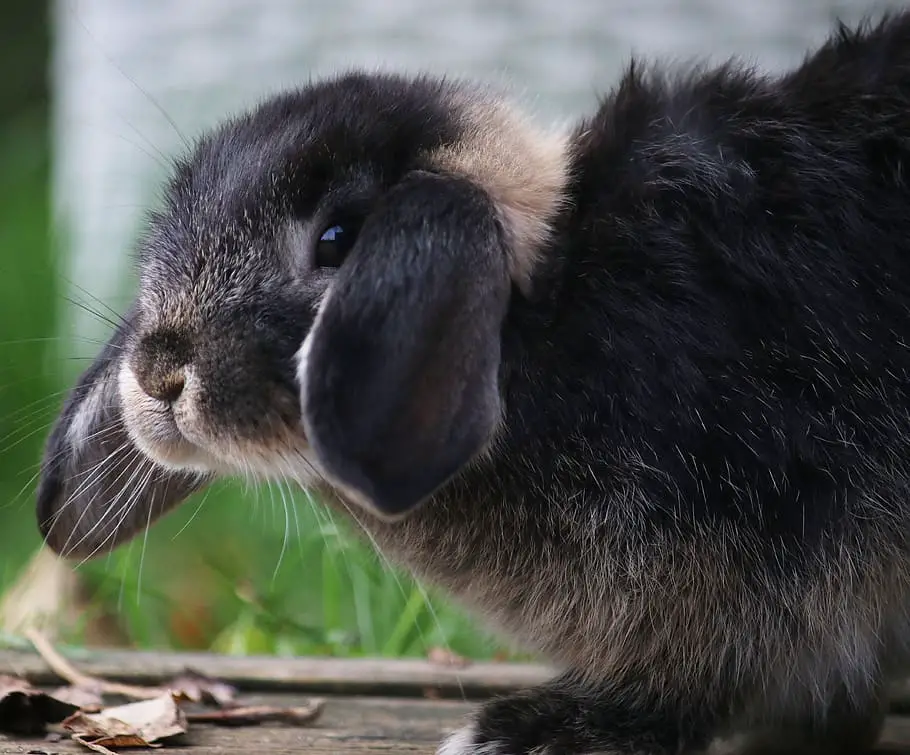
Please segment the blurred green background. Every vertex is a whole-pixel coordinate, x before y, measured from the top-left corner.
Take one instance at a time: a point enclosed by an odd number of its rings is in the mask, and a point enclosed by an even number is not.
[[[387,566],[324,507],[301,493],[275,486],[249,490],[225,484],[192,501],[136,542],[107,557],[79,566],[79,595],[60,595],[61,600],[77,600],[77,614],[57,630],[60,641],[83,644],[91,635],[103,641],[150,648],[210,648],[227,652],[407,656],[422,656],[435,646],[473,657],[487,657],[504,652],[460,612]],[[47,589],[71,591],[71,586],[50,588],[41,574],[26,574],[22,569],[40,547],[33,506],[35,475],[46,434],[78,365],[65,361],[63,342],[55,336],[56,319],[65,301],[50,231],[49,173],[48,12],[43,2],[12,0],[4,5],[6,30],[0,50],[4,70],[17,73],[0,78],[0,147],[3,167],[0,182],[0,497],[0,595],[24,575],[35,584],[23,594],[7,595],[8,601],[48,600]],[[104,304],[85,296],[76,303],[107,317]],[[87,343],[81,352],[91,354],[96,345]]]
[[[36,453],[43,439],[49,395],[58,389],[52,364],[54,320],[58,301],[49,237],[49,203],[48,98],[46,68],[49,44],[46,11],[41,3],[13,0],[5,6],[5,23],[18,33],[5,35],[0,50],[0,63],[8,73],[16,70],[17,74],[0,77],[0,277],[0,503],[2,507],[0,579],[8,581],[38,542],[31,507],[31,477],[35,472]]]

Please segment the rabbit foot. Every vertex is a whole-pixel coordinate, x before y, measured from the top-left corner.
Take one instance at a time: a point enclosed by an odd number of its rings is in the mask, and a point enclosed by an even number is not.
[[[698,751],[709,739],[694,732],[701,729],[688,720],[685,733],[681,732],[679,711],[661,709],[630,697],[623,704],[623,697],[584,690],[559,680],[517,694],[492,700],[482,707],[472,722],[449,735],[439,746],[435,755],[663,755]]]
[[[594,748],[577,749],[581,744],[575,745],[567,744],[560,740],[565,734],[554,736],[553,742],[542,736],[539,741],[531,746],[517,742],[515,732],[503,733],[495,739],[488,739],[480,733],[475,725],[471,724],[456,730],[444,740],[436,751],[436,755],[663,755],[670,751],[663,748],[650,747],[643,749],[636,747],[632,749],[622,746],[605,746]]]

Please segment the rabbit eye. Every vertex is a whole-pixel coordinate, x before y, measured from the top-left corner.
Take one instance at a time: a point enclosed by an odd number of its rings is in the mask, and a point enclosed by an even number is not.
[[[323,232],[316,246],[315,265],[322,268],[337,268],[342,264],[355,239],[355,233],[347,231],[342,225],[333,225]]]

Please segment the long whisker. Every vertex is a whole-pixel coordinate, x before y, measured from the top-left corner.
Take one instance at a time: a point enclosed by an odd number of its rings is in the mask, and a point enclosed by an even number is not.
[[[284,515],[284,534],[282,544],[272,578],[273,583],[277,578],[280,567],[282,563],[288,547],[290,535],[290,516],[288,503],[284,496],[280,496]]]
[[[111,307],[99,297],[95,295],[71,279],[64,277],[64,279],[68,285],[79,290],[83,294],[91,299],[105,309],[121,324],[127,324],[123,316]]]
[[[172,540],[174,540],[184,532],[196,519],[208,499],[211,492],[211,489],[205,491],[199,503],[189,518],[173,537]]]
[[[72,336],[47,336],[12,339],[0,341],[0,346],[6,347],[55,342],[59,342],[82,341],[96,345],[106,345],[103,340],[81,335],[74,335]]]
[[[64,503],[51,517],[49,524],[55,526],[63,514],[67,511],[68,507],[74,504],[83,490],[95,484],[104,470],[105,465],[109,462],[110,457],[103,457],[88,469],[79,473],[76,477],[81,477],[82,481],[69,495]],[[126,445],[124,442],[119,448],[115,449],[114,454],[122,450]],[[84,516],[87,509],[81,514]],[[79,526],[77,521],[75,526]]]
[[[69,391],[63,390],[45,395],[38,399],[30,402],[11,412],[1,419],[0,421],[9,422],[19,419],[28,419],[38,412],[45,411],[52,407],[56,407],[56,403],[60,396],[64,395]],[[30,413],[26,414],[29,410],[34,410]]]
[[[407,593],[401,580],[398,575],[397,570],[381,548],[375,538],[349,504],[339,498],[347,513],[365,535],[369,541],[374,551],[382,563],[384,568],[395,582],[403,598],[407,598]]]
[[[403,598],[407,598],[407,593],[395,567],[379,545],[375,538],[360,518],[346,501],[339,498],[347,513],[365,535],[383,566],[395,583]],[[451,650],[440,619],[425,588],[416,578],[414,584],[427,606],[431,616],[439,631],[447,650]],[[312,463],[301,454],[298,459],[317,477],[324,480],[325,478]],[[418,632],[424,645],[428,645],[426,636],[418,624]],[[303,482],[297,477],[295,481],[300,487],[304,487]],[[326,512],[331,519],[331,512],[326,508]],[[465,697],[464,689],[461,689],[462,696]]]
[[[106,457],[104,457],[87,470],[79,473],[76,477],[82,477],[82,482],[74,489],[58,512],[56,512],[52,521],[55,522],[59,517],[81,494],[85,490],[97,482],[98,476],[103,470],[105,464],[126,448],[130,440],[125,440]],[[103,428],[92,435],[99,436],[105,433],[113,432],[116,428]]]
[[[89,530],[70,548],[69,543],[78,530],[79,525],[90,510],[89,506],[83,507],[71,533],[61,549],[64,553],[70,553],[77,548],[100,526],[104,525],[109,514],[117,505],[119,498],[127,488],[123,486],[117,492]],[[109,459],[103,459],[95,465],[91,483],[87,487],[95,484],[104,472],[104,465]],[[58,514],[78,499],[78,489],[70,495]],[[129,467],[127,466],[109,486],[107,490],[112,489],[116,483]]]
[[[138,450],[132,449],[131,457],[116,478],[108,485],[107,490],[112,490],[119,482],[123,476],[132,466],[132,472],[124,485],[116,493],[100,516],[88,531],[84,533],[77,543],[68,551],[69,544],[79,525],[91,508],[84,507],[74,527],[73,532],[64,544],[61,550],[65,552],[71,552],[77,548],[90,537],[101,524],[106,522],[107,518],[117,505],[121,495],[127,490],[141,469],[140,465],[133,464],[138,456]],[[115,456],[111,456],[102,460],[102,464]],[[75,500],[75,492],[67,501]],[[127,446],[129,442],[124,442],[121,448]]]
[[[11,508],[24,496],[27,490],[29,490],[41,474],[41,468],[39,464],[37,471],[32,475],[16,495],[7,503],[0,506],[0,510],[8,507]]]
[[[142,592],[142,576],[145,556],[147,550],[148,538],[152,523],[153,506],[149,505],[144,529],[138,569],[137,584],[137,598],[141,596]],[[129,512],[145,491],[154,474],[154,467],[150,466],[141,484],[137,489],[127,510]],[[117,528],[118,531],[124,520],[122,517]]]
[[[118,65],[103,49],[102,45],[86,26],[82,20],[78,16],[73,8],[68,8],[75,20],[83,29],[88,36],[92,38],[103,55],[109,63],[115,69],[140,92],[141,92],[165,119],[172,128],[185,147],[189,147],[191,144],[179,128],[174,120],[160,104],[152,97],[148,91],[143,88]]]
[[[302,556],[303,554],[302,537],[298,509],[295,503],[294,496],[284,479],[279,479],[278,484],[282,497],[286,495],[290,504],[291,510],[294,516],[295,526],[297,536],[296,540]]]
[[[38,434],[46,431],[53,423],[53,419],[49,419],[45,416],[33,416],[26,422],[15,430],[0,438],[0,442],[4,442],[11,439],[18,434],[20,436],[5,446],[0,446],[0,455],[4,454],[31,438]]]
[[[42,419],[42,414],[47,414],[51,409],[55,409],[56,415],[56,403],[60,395],[67,392],[61,391],[34,401],[9,414],[2,421],[17,422],[18,426],[0,438],[0,443],[6,442],[22,431],[32,426],[33,422]],[[85,393],[94,386],[86,386]],[[76,397],[81,394],[75,393]]]
[[[70,303],[101,321],[109,325],[113,328],[119,327],[118,322],[103,314],[98,312],[88,305],[76,299],[66,296],[65,299]]]
[[[123,522],[131,510],[130,500],[135,504],[139,497],[132,497],[118,506],[120,499],[124,492],[130,490],[130,486],[142,469],[141,464],[133,464],[133,470],[125,485],[120,488],[99,518],[88,532],[73,546],[73,550],[79,547],[99,526],[103,524],[102,531],[110,525],[110,532],[104,539],[100,541],[92,551],[79,562],[79,566],[85,564],[101,551],[116,535]],[[114,486],[114,482],[108,487],[109,491]],[[115,519],[115,521],[108,523],[109,518]],[[135,461],[136,453],[131,461]],[[128,469],[131,465],[126,465]]]

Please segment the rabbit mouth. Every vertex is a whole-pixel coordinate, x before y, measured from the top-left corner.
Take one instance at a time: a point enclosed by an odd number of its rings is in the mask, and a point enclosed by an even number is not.
[[[154,462],[170,470],[223,476],[250,475],[264,479],[299,478],[311,464],[306,457],[309,448],[301,423],[292,421],[295,411],[278,412],[272,417],[265,418],[255,433],[243,434],[234,427],[222,427],[205,418],[199,410],[199,403],[191,387],[192,376],[187,380],[188,388],[179,400],[170,402],[160,400],[145,393],[128,364],[124,363],[119,374],[119,389],[126,428],[136,446]]]
[[[164,467],[181,471],[186,470],[212,472],[217,459],[206,450],[197,434],[193,433],[187,422],[177,419],[184,413],[175,410],[175,406],[147,395],[140,387],[132,370],[125,363],[120,373],[119,389],[126,427],[136,446],[151,459]]]

